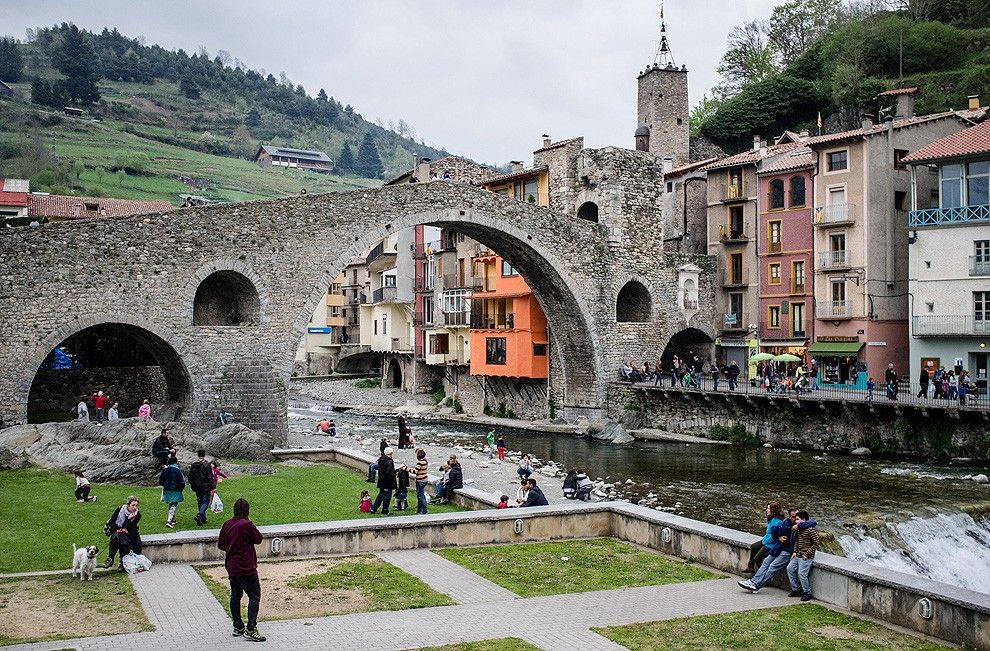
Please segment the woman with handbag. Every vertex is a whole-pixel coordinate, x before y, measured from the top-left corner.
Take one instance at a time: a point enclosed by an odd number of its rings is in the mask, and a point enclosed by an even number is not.
[[[109,552],[107,560],[103,563],[102,568],[109,568],[113,566],[115,554],[119,553],[121,561],[129,552],[141,553],[142,545],[138,527],[141,516],[139,509],[139,499],[135,496],[129,496],[123,505],[117,508],[105,525],[104,532],[109,538]]]

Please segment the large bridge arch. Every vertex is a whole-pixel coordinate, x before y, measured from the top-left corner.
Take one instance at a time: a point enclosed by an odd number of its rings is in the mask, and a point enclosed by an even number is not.
[[[244,424],[284,432],[286,395],[295,350],[313,310],[334,277],[358,253],[375,245],[384,235],[422,223],[458,230],[499,252],[522,271],[548,317],[556,355],[550,358],[552,388],[559,413],[569,416],[604,412],[605,388],[627,343],[616,337],[613,290],[619,280],[637,274],[658,291],[656,313],[645,343],[637,336],[637,344],[655,348],[678,316],[665,306],[673,305],[671,273],[684,260],[655,255],[660,247],[650,240],[637,247],[612,247],[605,227],[464,184],[440,181],[341,193],[195,208],[116,219],[95,218],[0,232],[0,302],[6,306],[0,317],[0,351],[0,412],[7,421],[23,421],[31,379],[44,356],[66,336],[65,326],[79,319],[140,321],[178,352],[194,384],[182,417],[201,428],[211,425],[219,407],[229,409]],[[260,319],[249,327],[193,326],[191,302],[199,282],[217,270],[233,270],[249,279],[259,292]],[[635,224],[629,232],[645,239],[660,231]]]

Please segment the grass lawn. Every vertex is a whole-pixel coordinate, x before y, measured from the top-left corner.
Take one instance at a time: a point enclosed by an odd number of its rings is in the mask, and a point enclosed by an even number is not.
[[[538,651],[539,647],[533,645],[519,638],[505,638],[499,639],[460,643],[441,646],[427,647],[416,650],[417,651]]]
[[[455,602],[447,596],[434,590],[419,579],[372,555],[361,555],[331,558],[291,560],[259,563],[259,572],[263,594],[267,595],[262,604],[261,620],[274,620],[324,616],[348,613],[407,609],[451,605]],[[229,586],[224,568],[220,566],[197,566],[197,570],[212,593],[226,610],[229,602]]]
[[[787,607],[711,616],[691,617],[658,622],[594,629],[601,634],[633,651],[751,649],[786,649],[799,651],[930,651],[949,649],[944,646],[907,635],[874,623],[812,604],[803,604]]]
[[[0,551],[0,573],[71,568],[72,545],[95,544],[101,548],[100,561],[106,559],[107,539],[103,534],[103,526],[114,510],[131,493],[141,500],[142,519],[139,527],[142,534],[165,533],[171,531],[164,526],[167,508],[160,500],[160,488],[156,486],[132,486],[94,483],[92,493],[100,499],[97,503],[76,503],[73,496],[74,481],[72,476],[64,473],[33,469],[0,471]],[[276,464],[277,474],[264,476],[239,475],[223,482],[218,489],[227,509],[221,514],[209,514],[208,528],[218,528],[230,515],[233,503],[240,496],[251,502],[251,517],[259,525],[384,517],[376,514],[361,514],[358,509],[360,492],[366,488],[374,492],[373,485],[365,483],[359,474],[339,467],[323,466],[289,467]],[[176,531],[195,528],[196,501],[193,493],[187,489],[178,510]],[[432,513],[464,510],[456,505],[429,505]]]
[[[722,576],[678,560],[673,560],[611,538],[437,550],[440,555],[523,597],[528,597],[704,580],[718,578]]]
[[[119,573],[97,575],[92,581],[82,581],[65,576],[50,576],[0,580],[0,645],[71,638],[83,636],[109,635],[144,631],[152,629],[127,576]]]

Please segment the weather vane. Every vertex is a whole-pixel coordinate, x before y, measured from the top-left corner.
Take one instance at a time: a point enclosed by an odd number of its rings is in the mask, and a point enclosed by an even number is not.
[[[674,67],[675,63],[668,43],[664,15],[664,10],[663,1],[660,4],[660,40],[654,61],[654,65],[658,65],[664,67]]]

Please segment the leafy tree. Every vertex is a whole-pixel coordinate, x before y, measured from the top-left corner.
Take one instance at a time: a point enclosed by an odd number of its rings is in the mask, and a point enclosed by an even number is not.
[[[842,18],[842,2],[838,0],[790,0],[773,8],[767,31],[768,44],[782,64],[788,65],[810,48],[821,36],[834,30]]]
[[[692,136],[698,136],[703,125],[715,115],[725,100],[723,95],[719,93],[717,87],[710,96],[706,94],[701,99],[690,111],[689,120],[689,131]]]
[[[20,82],[23,78],[23,60],[17,42],[11,38],[0,38],[0,80],[11,83]]]
[[[357,156],[354,169],[358,175],[367,178],[381,178],[384,174],[384,168],[376,146],[371,134],[369,130],[365,135],[360,145]]]
[[[61,40],[54,52],[53,61],[57,68],[68,78],[61,84],[70,100],[86,106],[99,101],[100,93],[97,84],[98,77],[97,60],[87,32],[80,31],[74,24],[63,25]]]
[[[726,86],[732,90],[740,90],[749,83],[767,78],[777,70],[774,53],[767,40],[768,23],[764,20],[754,20],[734,27],[730,32],[727,41],[728,49],[722,58],[717,70],[722,77]]]
[[[62,82],[56,80],[50,81],[44,79],[37,75],[31,85],[32,102],[44,106],[55,108],[62,108],[71,101],[66,91]]]
[[[232,135],[232,145],[235,152],[239,157],[249,159],[253,157],[257,152],[257,146],[246,126],[240,124],[234,131]]]
[[[179,89],[186,98],[195,100],[200,99],[201,95],[199,87],[193,79],[188,75],[184,75],[180,80],[179,85]]]
[[[249,111],[245,119],[245,125],[250,128],[255,128],[261,125],[261,115],[257,108],[252,107]]]
[[[342,147],[341,152],[335,164],[335,169],[340,172],[347,173],[354,171],[354,160],[350,145],[346,141]]]

